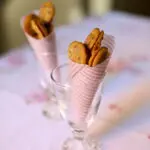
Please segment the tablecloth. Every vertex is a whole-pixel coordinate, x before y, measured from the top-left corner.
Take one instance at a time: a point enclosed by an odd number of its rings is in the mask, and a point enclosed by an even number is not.
[[[64,121],[53,121],[48,119],[42,115],[41,111],[47,95],[39,85],[39,78],[42,72],[34,56],[32,49],[27,45],[23,45],[23,46],[0,58],[0,150],[32,150],[34,149],[39,150],[60,149],[62,141],[70,135],[70,131],[67,125]],[[97,26],[104,29],[106,33],[114,35],[116,39],[116,47],[109,67],[108,68],[108,74],[105,79],[105,84],[104,95],[116,94],[121,91],[125,91],[130,85],[135,83],[141,75],[150,72],[150,18],[145,18],[119,12],[111,12],[103,17],[90,17],[86,18],[80,23],[72,25],[62,26],[56,29],[58,54],[59,58],[59,63],[64,63],[67,59],[66,53],[69,42],[76,40],[83,40],[91,30],[93,28]],[[109,150],[122,150],[127,149],[146,150],[150,149],[150,106],[146,106],[128,120],[113,132],[104,138],[104,149]]]

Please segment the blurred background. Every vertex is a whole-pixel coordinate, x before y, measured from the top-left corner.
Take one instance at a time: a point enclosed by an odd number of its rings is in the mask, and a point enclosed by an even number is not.
[[[108,12],[112,10],[117,10],[131,13],[144,16],[150,16],[150,1],[148,0],[63,0],[65,1],[59,0],[53,0],[54,5],[55,4],[57,11],[55,22],[56,26],[60,26],[66,24],[75,23],[80,21],[84,18],[88,16],[102,16],[106,14]],[[26,40],[21,30],[20,25],[20,17],[35,9],[38,9],[42,3],[47,0],[24,0],[26,1],[18,0],[1,0],[0,3],[0,16],[1,20],[0,25],[0,39],[1,43],[0,48],[0,53],[6,52],[10,49],[15,48],[23,44]]]

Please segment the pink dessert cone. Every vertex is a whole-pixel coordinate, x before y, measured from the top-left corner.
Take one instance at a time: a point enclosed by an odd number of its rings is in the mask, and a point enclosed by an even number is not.
[[[25,32],[23,23],[24,17],[21,20],[21,26],[28,41],[34,51],[35,55],[37,58],[40,64],[46,72],[51,72],[53,68],[55,68],[58,64],[57,58],[56,43],[56,37],[54,29],[47,37],[46,37],[42,39],[38,39],[34,38],[31,36],[26,32]]]
[[[71,104],[70,109],[71,111],[70,120],[76,123],[81,123],[85,122],[87,116],[91,105],[93,101],[95,95],[100,84],[101,84],[106,73],[106,70],[110,57],[109,58],[100,64],[99,64],[94,67],[90,67],[87,65],[80,64],[70,61],[70,68],[71,86]],[[104,46],[108,48],[111,54],[114,48],[114,41],[112,36],[105,35],[104,38],[104,40],[102,42],[102,46]]]

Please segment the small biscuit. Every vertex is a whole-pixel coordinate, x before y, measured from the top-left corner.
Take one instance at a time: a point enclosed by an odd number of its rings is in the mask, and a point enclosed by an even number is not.
[[[99,35],[97,40],[93,46],[92,50],[91,48],[91,53],[92,53],[101,47],[101,43],[103,39],[104,35],[104,31],[101,31]]]
[[[85,41],[86,42],[84,42],[87,47],[87,48],[91,50],[95,44],[100,34],[100,32],[99,28],[94,28],[92,31],[87,37]]]
[[[35,37],[36,35],[36,34],[32,28],[31,25],[31,21],[34,17],[34,15],[32,14],[28,14],[30,15],[25,16],[23,24],[24,24],[24,28],[25,32],[26,32],[31,36]]]
[[[101,44],[102,38],[103,40],[104,33],[105,32],[101,31],[98,38],[93,47],[91,50],[91,56],[88,63],[89,67],[90,65],[91,67],[96,56],[100,50]]]
[[[92,53],[92,54],[88,62],[88,65],[92,67],[93,62],[96,56],[100,50],[100,46],[99,49],[98,49]]]
[[[48,35],[48,31],[47,30],[44,26],[44,25],[40,20],[38,17],[36,17],[32,19],[31,22],[31,27],[33,31],[37,34],[37,38],[40,39],[41,39],[47,36]]]
[[[50,23],[52,21],[55,14],[55,8],[52,2],[45,2],[40,9],[39,16],[45,23]]]
[[[35,21],[36,20],[31,20],[31,24],[32,28],[36,33],[37,34],[36,38],[39,39],[45,38],[44,37],[44,36],[37,25]]]
[[[93,60],[92,65],[92,67],[96,66],[96,65],[101,63],[106,60],[109,56],[110,55],[108,51],[108,48],[104,47],[101,47],[100,51],[98,51],[98,52]]]
[[[85,45],[83,43],[76,41],[72,42],[69,46],[68,51],[68,55],[71,60],[77,63],[84,64],[86,64],[88,59],[88,56],[86,50],[87,52]]]

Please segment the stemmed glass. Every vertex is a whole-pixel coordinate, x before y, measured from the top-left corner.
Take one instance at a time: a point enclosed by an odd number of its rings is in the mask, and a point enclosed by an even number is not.
[[[47,117],[51,119],[59,119],[61,118],[60,113],[57,106],[56,102],[56,98],[54,92],[54,90],[52,84],[50,80],[48,80],[48,74],[51,72],[46,72],[45,75],[41,76],[40,77],[40,85],[43,90],[44,90],[46,94],[48,99],[47,99],[45,104],[42,110],[42,113]]]
[[[54,90],[56,97],[58,106],[63,119],[67,121],[72,131],[73,138],[68,138],[63,144],[62,150],[74,150],[78,149],[95,150],[100,149],[100,147],[99,142],[94,140],[89,137],[85,137],[87,128],[94,120],[94,119],[98,112],[101,100],[102,94],[101,96],[102,90],[102,83],[100,83],[98,91],[98,98],[96,95],[89,110],[86,118],[83,122],[77,123],[73,121],[72,114],[71,106],[70,102],[70,97],[72,88],[70,85],[69,68],[69,64],[66,63],[59,66],[58,66],[54,69],[53,70],[50,76],[51,80],[53,84]],[[58,70],[60,72],[60,76],[58,78],[57,74]]]

